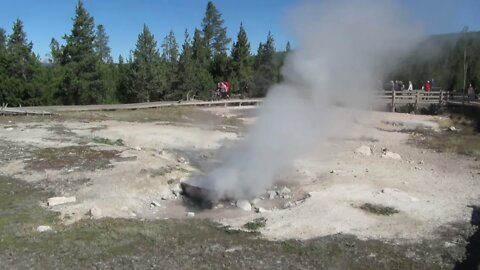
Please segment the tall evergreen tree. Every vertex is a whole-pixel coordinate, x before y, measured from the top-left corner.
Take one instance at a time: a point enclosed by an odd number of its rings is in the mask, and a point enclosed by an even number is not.
[[[16,105],[35,105],[39,104],[41,95],[41,87],[38,83],[38,77],[40,73],[40,62],[32,50],[33,44],[27,40],[26,34],[23,29],[23,22],[18,19],[13,23],[12,34],[8,37],[6,51],[4,51],[4,74],[6,77],[2,84],[0,92],[1,99],[0,103],[8,103]]]
[[[50,53],[51,59],[51,63],[56,64],[60,64],[62,60],[62,50],[60,46],[60,45],[56,39],[52,38],[50,44],[50,48],[51,52]]]
[[[287,41],[286,48],[285,52],[288,53],[291,51],[291,45],[289,41]]]
[[[195,29],[195,31],[192,43],[192,63],[195,69],[195,75],[196,79],[195,88],[199,97],[205,99],[210,96],[210,92],[214,87],[214,82],[211,74],[209,70],[210,64],[208,53],[208,49],[203,41],[200,30]]]
[[[209,1],[207,5],[206,11],[204,17],[202,21],[202,27],[203,37],[209,51],[213,56],[222,53],[226,53],[228,44],[232,41],[227,35],[227,28],[223,26],[224,21],[221,17],[221,13],[216,8],[212,1]]]
[[[189,34],[185,29],[184,40],[182,47],[182,51],[179,57],[178,69],[177,74],[176,91],[172,92],[169,98],[176,99],[191,98],[196,95],[197,95],[195,87],[195,67],[193,63],[191,42]]]
[[[165,68],[165,73],[166,79],[165,88],[164,92],[167,99],[171,98],[175,98],[174,89],[176,86],[175,84],[177,80],[177,75],[179,56],[179,50],[175,35],[173,31],[170,31],[168,35],[165,37],[161,46],[162,48],[162,61]]]
[[[139,34],[135,49],[133,52],[133,57],[131,79],[131,96],[135,102],[145,102],[163,99],[163,92],[165,80],[164,71],[161,66],[161,57],[157,47],[157,43],[153,35],[150,31],[146,24],[145,26],[144,24],[143,31]]]
[[[269,31],[267,38],[267,40],[265,44],[260,43],[257,54],[255,64],[255,75],[254,77],[255,83],[254,96],[263,96],[266,94],[269,87],[278,81],[279,68],[275,60],[275,54],[276,54],[273,35]]]
[[[251,53],[250,43],[247,36],[246,31],[241,23],[240,28],[237,36],[237,40],[234,44],[232,48],[231,57],[232,55],[232,61],[231,65],[233,69],[233,74],[232,89],[238,89],[244,94],[248,94],[248,92],[253,80],[253,65]]]
[[[98,25],[95,33],[94,48],[95,51],[99,56],[103,64],[111,63],[114,61],[113,60],[111,56],[111,50],[109,46],[108,47],[109,38],[105,30],[104,26],[100,24],[101,25]]]
[[[2,28],[0,26],[0,49],[5,49],[6,47],[6,31]]]
[[[62,65],[64,66],[65,73],[60,84],[59,97],[65,104],[95,104],[104,102],[108,100],[109,89],[105,86],[103,76],[100,69],[101,59],[95,51],[95,30],[94,19],[85,8],[82,1],[80,0],[76,7],[75,16],[73,20],[73,27],[70,35],[64,37],[66,44],[63,49]]]

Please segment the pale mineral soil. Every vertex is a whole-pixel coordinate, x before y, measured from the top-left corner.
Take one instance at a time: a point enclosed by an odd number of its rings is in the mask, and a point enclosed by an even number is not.
[[[208,173],[209,169],[221,163],[219,158],[223,152],[238,144],[255,120],[255,108],[218,108],[190,109],[180,115],[162,110],[71,114],[47,118],[12,117],[0,119],[0,175],[28,182],[55,196],[75,196],[77,202],[48,207],[45,198],[37,203],[44,208],[60,213],[61,224],[71,224],[83,219],[90,219],[89,209],[100,209],[100,214],[92,218],[109,217],[148,220],[179,219],[210,219],[239,230],[248,222],[261,217],[266,218],[266,225],[259,229],[262,237],[272,240],[298,239],[303,240],[339,234],[352,235],[362,239],[407,243],[439,238],[442,230],[454,224],[469,224],[472,214],[472,205],[478,205],[480,197],[480,166],[477,158],[421,148],[409,142],[410,134],[401,130],[427,129],[436,132],[444,127],[440,124],[445,119],[435,116],[424,116],[396,113],[341,111],[333,118],[342,120],[344,124],[328,127],[335,130],[327,141],[320,141],[281,174],[272,190],[279,191],[285,186],[291,190],[287,196],[270,199],[265,195],[260,198],[248,198],[254,206],[252,211],[244,211],[225,202],[213,209],[198,209],[179,194],[178,184],[194,176]],[[380,215],[360,209],[366,202],[395,208],[399,212],[391,215]],[[362,145],[372,148],[372,154],[368,156],[354,151]],[[383,157],[383,148],[400,155],[401,159]],[[266,209],[256,214],[255,206]],[[195,217],[187,217],[187,212],[195,212]]]

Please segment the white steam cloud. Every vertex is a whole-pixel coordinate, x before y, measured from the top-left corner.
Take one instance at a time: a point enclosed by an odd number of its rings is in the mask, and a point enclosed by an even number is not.
[[[419,42],[421,37],[418,25],[398,6],[393,1],[383,0],[364,0],[348,1],[324,1],[320,4],[307,2],[297,8],[290,14],[291,24],[298,41],[297,49],[288,56],[283,70],[284,82],[271,88],[261,108],[256,124],[241,145],[226,158],[224,163],[210,172],[201,185],[214,190],[223,197],[238,198],[254,196],[263,192],[271,185],[276,175],[286,166],[291,165],[294,160],[311,146],[317,145],[328,136],[335,108],[339,104],[358,107],[366,107],[371,99],[369,93],[378,88],[379,81],[385,72],[395,67],[399,59],[407,54]]]

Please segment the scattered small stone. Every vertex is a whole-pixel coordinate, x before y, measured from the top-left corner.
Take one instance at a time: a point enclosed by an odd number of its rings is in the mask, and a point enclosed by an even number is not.
[[[9,127],[4,129],[7,131],[12,131],[13,129],[13,127]]]
[[[457,131],[457,130],[454,126],[450,126],[448,129],[451,131]]]
[[[284,198],[286,197],[284,196],[290,196],[288,195],[292,192],[291,191],[289,188],[285,187],[282,188],[282,189],[278,191],[278,195]]]
[[[267,191],[268,197],[269,199],[273,199],[275,198],[277,194],[276,191],[272,190],[268,190],[270,191]]]
[[[413,167],[417,170],[421,170],[422,168],[418,166]]]
[[[424,163],[424,161],[422,160],[418,162],[420,163],[418,164],[423,165]]]
[[[95,206],[90,209],[89,208],[88,215],[92,218],[97,219],[102,217],[102,212],[100,208],[96,206]]]
[[[269,211],[264,208],[260,207],[255,207],[255,212],[258,213],[265,213]]]
[[[187,163],[186,159],[183,157],[179,157],[178,159],[177,157],[177,162],[185,164],[186,163]]]
[[[133,149],[137,151],[141,151],[143,149],[141,147],[137,146],[133,147]]]
[[[52,197],[48,199],[47,204],[49,206],[54,206],[63,204],[68,203],[76,202],[76,198],[74,197]]]
[[[195,215],[195,213],[193,212],[187,212],[187,217],[194,217]]]
[[[294,203],[290,201],[289,201],[285,203],[284,206],[285,209],[288,208],[295,206],[295,203]]]
[[[38,226],[36,230],[41,233],[44,232],[51,231],[53,230],[50,226],[46,225],[40,225],[42,226]]]
[[[242,249],[242,247],[240,246],[238,247],[233,247],[225,250],[226,253],[229,253],[237,251],[241,251]]]
[[[239,200],[236,202],[236,206],[241,209],[245,211],[251,211],[252,209],[252,207],[250,203],[246,200]]]
[[[172,193],[177,197],[181,195],[182,191],[180,184],[175,184],[171,189]]]
[[[402,159],[400,155],[396,153],[388,151],[387,151],[382,155],[382,157],[387,158],[388,158],[396,160],[400,160]]]
[[[224,208],[224,205],[223,204],[219,204],[218,203],[217,208]]]
[[[153,201],[149,204],[153,207],[159,207],[162,205],[160,203],[156,201]]]
[[[369,146],[363,145],[361,146],[354,151],[355,154],[364,155],[364,156],[368,156],[372,155],[372,150]]]
[[[256,204],[257,204],[261,201],[260,198],[254,198],[251,202],[251,204],[255,205]]]

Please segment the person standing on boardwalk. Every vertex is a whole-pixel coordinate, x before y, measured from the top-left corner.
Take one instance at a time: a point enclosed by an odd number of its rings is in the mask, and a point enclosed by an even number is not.
[[[469,84],[468,88],[467,89],[468,101],[471,101],[475,99],[475,91],[473,86],[471,85],[473,84]]]
[[[411,81],[409,81],[409,84],[407,89],[408,91],[412,91],[413,89],[413,85]]]

